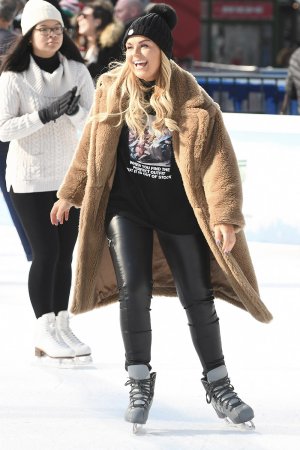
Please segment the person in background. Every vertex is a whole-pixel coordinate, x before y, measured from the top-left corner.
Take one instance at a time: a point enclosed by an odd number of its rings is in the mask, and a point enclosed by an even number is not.
[[[114,12],[116,18],[124,24],[126,31],[130,25],[135,19],[144,14],[144,10],[148,2],[141,0],[118,0],[115,5]]]
[[[300,112],[300,48],[299,48],[293,52],[289,60],[288,72],[286,82],[286,89],[285,93],[280,112],[280,114],[285,114],[289,106],[290,100],[297,100],[298,115]]]
[[[153,398],[156,373],[151,371],[151,343],[152,335],[150,313],[152,295],[178,296],[186,313],[193,343],[203,368],[202,382],[205,389],[207,402],[211,403],[219,417],[228,417],[233,423],[243,423],[254,419],[253,409],[239,398],[230,381],[223,354],[218,316],[215,308],[214,297],[218,296],[248,311],[261,322],[270,322],[272,315],[260,299],[254,271],[243,231],[244,219],[242,212],[242,186],[237,161],[218,106],[198,84],[194,77],[171,60],[173,40],[171,31],[178,20],[174,9],[161,3],[152,8],[150,13],[134,20],[123,40],[127,59],[99,78],[91,117],[85,128],[74,159],[58,192],[58,199],[51,210],[51,220],[54,225],[64,222],[72,206],[81,207],[81,217],[77,263],[77,280],[72,311],[78,313],[119,300],[121,329],[125,350],[125,367],[130,378],[126,384],[131,387],[125,419],[134,424],[146,424]],[[171,309],[165,319],[165,325],[172,321]]]
[[[36,356],[47,355],[52,358],[71,359],[89,356],[92,351],[76,337],[69,326],[68,304],[71,284],[71,266],[73,250],[77,237],[79,217],[79,210],[73,210],[66,227],[52,227],[49,221],[49,214],[59,186],[71,162],[78,140],[78,130],[83,126],[92,103],[94,88],[92,80],[77,47],[64,31],[62,16],[58,10],[48,2],[41,0],[29,0],[24,7],[21,20],[22,34],[3,60],[0,79],[0,140],[10,141],[7,161],[6,182],[11,198],[28,237],[33,253],[28,282],[29,294],[33,309],[37,319],[35,341]]]
[[[3,57],[3,55],[7,53],[7,51],[16,37],[16,33],[12,29],[13,20],[17,14],[21,4],[21,0],[0,0],[0,53],[1,57],[0,62]]]
[[[22,245],[28,262],[32,260],[32,255],[31,248],[22,224],[16,212],[9,194],[6,187],[5,175],[7,154],[8,154],[9,142],[4,142],[0,141],[0,187],[6,204],[12,220],[19,236]],[[18,35],[11,29],[13,21],[17,13],[21,3],[19,0],[0,0],[0,68],[1,66],[1,62],[4,56]]]
[[[122,56],[121,39],[124,32],[124,28],[122,24],[114,19],[113,14],[114,11],[112,3],[108,0],[96,0],[96,1],[85,4],[82,10],[77,16],[78,28],[78,33],[79,47],[84,57],[88,70],[95,81],[100,75],[108,70],[109,63],[116,60],[120,60]]]

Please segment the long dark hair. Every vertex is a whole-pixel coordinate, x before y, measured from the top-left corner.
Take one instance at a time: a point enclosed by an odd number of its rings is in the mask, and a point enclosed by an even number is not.
[[[93,12],[93,17],[96,19],[101,19],[101,24],[98,28],[98,31],[102,31],[106,26],[112,22],[113,22],[113,19],[114,9],[110,1],[106,0],[95,0],[94,2],[90,2],[85,4],[84,7],[92,8]]]
[[[32,34],[33,28],[23,36],[19,37],[10,49],[7,55],[3,59],[1,68],[0,73],[7,71],[17,72],[19,73],[27,70],[29,66],[30,62],[30,56],[32,52],[32,47],[30,42]],[[65,31],[63,33],[63,40],[62,45],[58,51],[68,59],[76,61],[85,64],[84,60],[80,53],[79,49]]]

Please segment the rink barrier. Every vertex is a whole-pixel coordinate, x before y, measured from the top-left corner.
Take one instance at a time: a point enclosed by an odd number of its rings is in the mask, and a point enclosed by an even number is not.
[[[285,92],[285,82],[287,74],[287,70],[277,70],[267,71],[260,70],[260,72],[227,71],[219,72],[212,71],[194,72],[193,73],[197,80],[198,84],[202,86],[215,101],[220,104],[221,109],[225,112],[248,113],[271,114],[278,114],[282,103]],[[297,115],[297,101],[290,101],[288,114],[293,115]]]
[[[242,179],[244,200],[243,209],[246,221],[245,231],[249,240],[253,241],[300,245],[300,210],[297,205],[300,197],[299,171],[300,165],[300,116],[246,114],[224,113],[224,120],[233,144],[239,164]]]

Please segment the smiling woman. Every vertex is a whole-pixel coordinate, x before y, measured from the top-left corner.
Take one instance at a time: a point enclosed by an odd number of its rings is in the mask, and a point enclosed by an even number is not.
[[[135,36],[128,39],[126,43],[126,60],[131,67],[133,71],[137,77],[146,81],[153,81],[157,78],[159,71],[161,63],[161,51],[159,47],[152,41],[142,36]]]
[[[131,387],[125,419],[134,424],[146,423],[153,399],[156,373],[151,371],[151,294],[178,296],[186,313],[193,343],[203,369],[202,383],[206,392],[206,401],[211,403],[219,417],[228,418],[236,424],[251,421],[254,416],[253,409],[238,397],[230,381],[223,353],[219,323],[214,301],[215,295],[247,310],[259,321],[268,322],[272,317],[260,298],[254,271],[243,231],[242,191],[238,165],[219,107],[198,84],[194,77],[171,60],[173,39],[172,30],[177,22],[174,9],[163,3],[152,7],[149,13],[135,20],[125,34],[123,45],[126,50],[126,60],[99,78],[91,118],[85,128],[75,156],[58,193],[59,199],[52,208],[51,219],[55,225],[65,220],[72,206],[81,207],[81,216],[77,263],[77,278],[72,311],[81,312],[119,300],[121,329],[125,350],[125,366],[130,379],[125,383]],[[165,319],[165,327],[172,319],[171,309]]]

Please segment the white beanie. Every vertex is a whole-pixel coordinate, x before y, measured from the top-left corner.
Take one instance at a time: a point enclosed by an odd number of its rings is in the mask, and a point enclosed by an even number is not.
[[[40,0],[29,0],[25,5],[22,14],[21,20],[21,24],[22,34],[24,35],[32,28],[39,23],[46,20],[55,20],[59,22],[64,27],[64,23],[61,14],[57,8],[50,3],[46,1]]]

